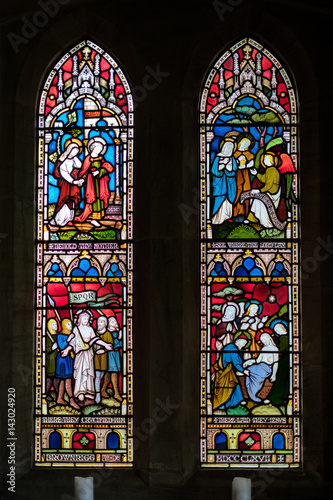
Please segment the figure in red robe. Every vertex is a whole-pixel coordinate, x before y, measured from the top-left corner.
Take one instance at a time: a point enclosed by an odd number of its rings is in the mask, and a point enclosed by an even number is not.
[[[83,222],[89,217],[91,222],[99,225],[98,220],[104,217],[106,209],[108,205],[110,193],[108,184],[109,182],[109,175],[114,169],[113,165],[105,160],[104,157],[108,147],[106,141],[101,137],[93,137],[88,143],[87,147],[89,154],[85,159],[81,170],[78,177],[85,180],[85,206],[81,215],[76,217],[74,221]]]

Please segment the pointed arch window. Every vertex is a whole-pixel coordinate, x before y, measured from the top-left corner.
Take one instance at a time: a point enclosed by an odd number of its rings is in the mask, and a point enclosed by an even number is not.
[[[298,467],[301,461],[300,422],[299,243],[298,188],[298,118],[296,92],[288,72],[269,50],[251,38],[244,38],[221,55],[208,73],[201,95],[200,109],[201,257],[201,462],[203,466],[231,468],[254,466]],[[213,443],[217,430],[225,434],[230,445],[227,451]],[[277,455],[276,450],[281,448],[283,435],[283,454]]]
[[[40,93],[37,122],[38,149],[37,178],[36,300],[35,361],[36,370],[35,415],[35,465],[83,466],[98,462],[100,466],[129,466],[133,463],[131,434],[133,410],[132,389],[132,308],[133,252],[132,229],[133,205],[133,100],[129,84],[120,66],[108,53],[91,41],[86,39],[64,54],[47,76]],[[109,435],[121,436],[121,447],[109,451]],[[61,448],[54,436],[63,436]],[[49,446],[58,448],[57,452],[50,453]]]

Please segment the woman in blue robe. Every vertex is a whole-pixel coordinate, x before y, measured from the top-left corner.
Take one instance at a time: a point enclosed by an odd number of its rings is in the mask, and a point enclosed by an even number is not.
[[[248,340],[239,338],[233,343],[229,343],[224,346],[218,359],[214,366],[215,372],[214,397],[213,400],[213,410],[220,409],[234,408],[244,400],[239,382],[238,376],[242,376],[243,372],[243,360],[239,351],[245,346]],[[216,344],[217,349],[222,346],[221,342],[217,341]]]
[[[217,154],[213,162],[211,170],[214,202],[212,213],[212,224],[221,224],[226,220],[231,219],[233,215],[233,204],[236,198],[237,190],[236,176],[237,168],[237,164],[233,154],[235,146],[234,139],[231,137],[227,137],[221,141],[220,148],[220,153]]]

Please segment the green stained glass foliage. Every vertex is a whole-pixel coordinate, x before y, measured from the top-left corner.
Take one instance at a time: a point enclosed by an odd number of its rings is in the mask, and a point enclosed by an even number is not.
[[[133,243],[132,239],[133,199],[133,101],[129,85],[123,71],[111,56],[91,41],[82,41],[61,58],[47,76],[40,94],[38,115],[37,210],[36,264],[35,441],[35,464],[39,466],[85,466],[90,465],[127,467],[132,465],[132,422],[133,416],[132,369]]]
[[[301,465],[300,418],[300,342],[299,295],[298,140],[297,106],[295,91],[287,72],[273,54],[253,39],[245,38],[222,55],[209,72],[200,100],[201,268],[201,461],[202,467],[244,468],[272,467],[293,468]]]

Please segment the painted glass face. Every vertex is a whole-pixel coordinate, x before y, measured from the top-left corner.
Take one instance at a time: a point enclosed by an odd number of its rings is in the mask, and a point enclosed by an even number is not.
[[[275,467],[299,467],[301,460],[300,424],[299,280],[298,158],[297,154],[298,128],[295,91],[287,72],[269,50],[252,39],[244,39],[226,51],[209,71],[200,101],[201,173],[201,353],[201,464],[206,467],[242,468]]]
[[[97,45],[85,40],[73,48],[61,58],[50,72],[40,93],[38,120],[36,286],[36,344],[35,465],[86,466],[90,463],[102,466],[131,466],[133,462],[132,413],[132,318],[133,244],[132,240],[133,198],[133,101],[129,85],[118,63]],[[117,326],[117,335],[108,327],[114,320]]]
[[[219,156],[224,157],[231,157],[232,154],[234,149],[234,145],[232,142],[228,141],[224,143],[221,149]]]
[[[238,147],[239,151],[244,151],[250,147],[251,141],[248,139],[245,138],[241,140]]]

